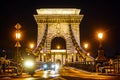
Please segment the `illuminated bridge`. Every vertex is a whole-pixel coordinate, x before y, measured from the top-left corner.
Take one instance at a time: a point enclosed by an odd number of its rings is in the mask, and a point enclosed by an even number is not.
[[[80,9],[71,8],[59,9],[48,9],[45,8],[41,9],[37,9],[37,13],[34,17],[37,23],[38,27],[37,44],[36,48],[33,51],[34,55],[37,56],[36,62],[37,61],[41,61],[45,62],[51,60],[53,62],[58,62],[64,65],[65,64],[78,61],[80,62],[87,61],[93,61],[94,59],[93,57],[89,56],[86,55],[87,52],[81,47],[80,42],[80,24],[82,20],[83,16],[83,15],[80,14]]]

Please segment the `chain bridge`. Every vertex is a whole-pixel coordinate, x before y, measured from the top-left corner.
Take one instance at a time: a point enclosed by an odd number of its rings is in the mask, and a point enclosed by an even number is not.
[[[37,14],[34,15],[34,17],[37,23],[38,27],[37,41],[37,45],[35,49],[33,51],[34,55],[37,56],[36,60],[45,62],[51,60],[53,62],[60,62],[62,64],[71,63],[69,62],[84,61],[93,61],[94,59],[93,57],[85,55],[88,53],[81,47],[80,42],[80,24],[82,20],[83,16],[84,15],[80,14],[80,9],[72,8],[55,9],[54,7],[53,9],[47,8],[43,8],[41,9],[37,9]]]

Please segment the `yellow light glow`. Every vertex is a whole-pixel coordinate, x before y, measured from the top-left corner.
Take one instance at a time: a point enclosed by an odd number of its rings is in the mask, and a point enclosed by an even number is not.
[[[44,71],[43,77],[46,78],[48,77],[48,71]]]
[[[31,50],[32,49],[34,48],[34,44],[32,42],[30,45]]]
[[[40,53],[43,53],[43,50],[41,50]]]
[[[86,42],[84,45],[85,50],[86,49],[88,48],[88,44]]]
[[[103,38],[103,33],[98,33],[98,38],[101,39]]]
[[[51,50],[51,52],[66,52],[66,50]]]
[[[60,46],[57,46],[57,49],[60,49]]]
[[[34,64],[34,62],[30,60],[27,61],[23,64],[27,67],[32,67]]]
[[[90,56],[90,53],[87,53],[87,56]]]
[[[43,55],[46,56],[46,54]]]
[[[60,9],[62,8],[59,9],[55,8],[57,9],[52,9],[48,8],[50,9],[37,9],[37,13],[40,14],[79,14],[80,12],[80,10],[79,9],[71,8],[66,8]]]
[[[16,39],[20,39],[21,35],[18,31],[16,34]]]

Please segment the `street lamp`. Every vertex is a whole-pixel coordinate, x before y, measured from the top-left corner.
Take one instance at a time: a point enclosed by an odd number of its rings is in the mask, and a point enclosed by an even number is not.
[[[99,44],[98,51],[98,55],[96,59],[98,62],[104,62],[106,59],[104,55],[104,52],[102,44],[103,37],[103,33],[101,32],[99,33],[98,34]]]
[[[99,34],[98,32],[98,37],[99,39],[103,39],[103,33],[101,31]]]
[[[90,56],[90,53],[88,51],[87,56]]]
[[[88,43],[86,43],[85,42],[84,47],[86,51],[85,56],[85,60],[86,62],[86,58],[88,51]]]
[[[60,46],[58,44],[57,49],[60,49]]]
[[[99,48],[103,46],[102,45],[103,33],[101,32],[99,33],[98,34],[99,44]]]
[[[34,48],[34,44],[32,43],[30,43],[30,49],[33,49]]]
[[[17,49],[16,56],[16,60],[18,63],[19,58],[18,60],[19,53],[19,49],[18,48],[21,47],[20,42],[19,42],[21,37],[21,33],[19,29],[21,28],[21,26],[18,22],[15,26],[16,30],[16,35],[15,33],[16,38],[16,42],[15,46]]]
[[[17,31],[16,34],[16,39],[19,40],[20,40],[21,36],[20,32]]]
[[[76,57],[76,61],[78,61],[78,54],[77,56],[78,52],[78,51],[75,50]]]
[[[102,46],[103,34],[104,33],[100,32],[98,33],[99,45],[99,49],[102,49],[103,46]]]
[[[26,49],[28,53],[28,55],[32,54],[32,51],[34,47],[34,44],[32,43],[30,43],[29,46],[30,47]]]
[[[88,43],[85,43],[84,46],[85,49],[88,49]]]
[[[17,73],[19,71],[18,68],[19,67],[18,64],[22,58],[21,59],[21,54],[19,52],[19,47],[21,47],[20,42],[19,43],[21,36],[21,31],[20,30],[21,26],[18,22],[15,26],[16,30],[16,35],[15,33],[16,38],[16,42],[15,46],[17,49],[16,55],[15,58],[17,65]]]

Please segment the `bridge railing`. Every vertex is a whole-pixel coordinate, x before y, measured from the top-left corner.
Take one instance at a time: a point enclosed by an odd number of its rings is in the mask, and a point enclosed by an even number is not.
[[[72,62],[67,64],[67,66],[72,67],[83,70],[91,72],[95,72],[95,65],[94,61],[85,61],[81,62]]]

